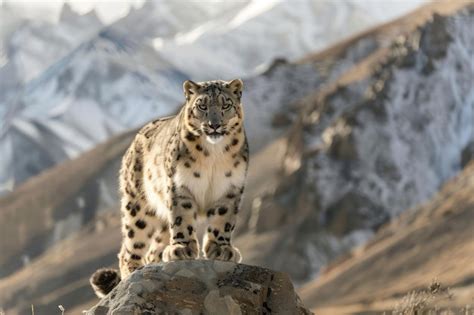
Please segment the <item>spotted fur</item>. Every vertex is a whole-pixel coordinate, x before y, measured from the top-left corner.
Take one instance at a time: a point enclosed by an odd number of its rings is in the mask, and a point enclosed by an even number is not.
[[[208,224],[204,237],[202,250],[204,258],[240,262],[241,256],[239,250],[232,245],[232,236],[243,193],[248,161],[248,146],[243,126],[243,112],[241,101],[243,84],[241,80],[232,81],[184,82],[183,87],[186,101],[179,113],[175,116],[156,120],[148,124],[141,129],[123,158],[120,174],[120,184],[123,240],[119,256],[121,280],[146,263],[187,259],[194,259],[199,256],[200,248],[196,233],[196,219],[201,216],[207,218]],[[108,269],[108,278],[96,273],[94,287],[97,293],[109,291],[111,286],[103,281],[110,278],[116,279]],[[103,290],[96,289],[101,285]]]

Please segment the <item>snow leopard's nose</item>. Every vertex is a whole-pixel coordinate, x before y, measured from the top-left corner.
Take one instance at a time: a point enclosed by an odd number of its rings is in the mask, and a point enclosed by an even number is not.
[[[218,122],[209,121],[208,123],[209,127],[215,130],[216,131],[219,127],[220,129],[221,124]]]

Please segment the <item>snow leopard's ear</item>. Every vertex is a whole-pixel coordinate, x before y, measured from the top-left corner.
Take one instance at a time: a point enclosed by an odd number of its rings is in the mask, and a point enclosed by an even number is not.
[[[230,91],[240,100],[242,95],[243,85],[243,81],[240,79],[234,79],[228,83]]]
[[[187,100],[189,100],[190,99],[192,95],[197,94],[198,90],[201,86],[198,84],[190,80],[186,80],[183,84],[183,88],[186,99]]]

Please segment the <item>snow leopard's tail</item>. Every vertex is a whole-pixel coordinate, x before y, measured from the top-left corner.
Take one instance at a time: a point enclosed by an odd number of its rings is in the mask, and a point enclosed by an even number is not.
[[[103,268],[97,270],[89,279],[91,285],[96,295],[100,298],[102,298],[108,294],[114,288],[118,285],[121,280],[120,274],[118,270],[112,269]]]

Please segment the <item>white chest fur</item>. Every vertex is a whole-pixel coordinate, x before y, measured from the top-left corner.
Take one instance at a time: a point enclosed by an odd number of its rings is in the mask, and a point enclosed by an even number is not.
[[[224,151],[224,146],[220,144],[208,145],[204,148],[209,151],[209,156],[200,155],[190,168],[179,167],[174,177],[176,185],[183,185],[187,187],[193,195],[197,203],[200,212],[204,211],[210,207],[214,206],[217,201],[224,196],[229,189],[233,186],[241,187],[245,179],[245,164],[240,163],[236,166],[232,154]]]

